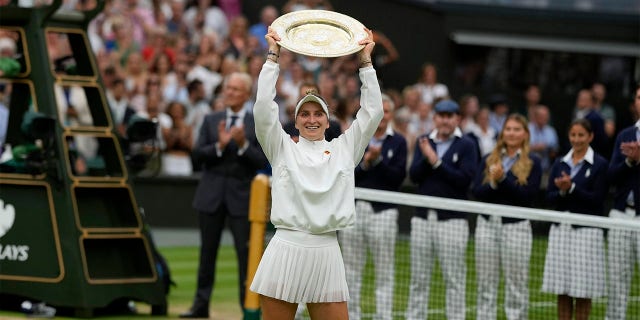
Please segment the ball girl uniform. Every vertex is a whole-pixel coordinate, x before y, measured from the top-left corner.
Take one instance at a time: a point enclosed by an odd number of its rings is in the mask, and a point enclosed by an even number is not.
[[[602,229],[568,224],[552,224],[549,234],[548,246],[545,261],[542,291],[559,295],[567,295],[574,298],[585,298],[592,299],[604,296],[606,287],[604,233]],[[556,210],[600,216],[604,214],[604,201],[607,191],[606,177],[608,166],[608,161],[596,153],[590,146],[583,159],[574,165],[572,160],[573,148],[562,158],[557,160],[551,169],[548,185],[547,200],[555,205]],[[572,182],[571,188],[565,192],[558,189],[554,182],[555,178],[561,177],[564,173],[569,174]]]
[[[608,261],[609,287],[606,319],[625,319],[628,301],[635,264],[640,262],[640,231],[613,229],[608,234]],[[608,176],[611,182],[616,188],[613,207],[610,213],[610,217],[640,221],[640,162],[629,161],[621,152],[620,147],[622,142],[640,142],[640,119],[635,124],[622,130],[617,136],[608,171]]]
[[[504,306],[507,319],[527,319],[529,290],[528,285],[530,260],[532,244],[532,232],[530,220],[495,216],[478,215],[475,236],[475,248],[477,291],[477,319],[496,319],[497,311],[497,297],[500,272],[502,268],[505,281],[505,293]],[[511,169],[520,156],[520,151],[510,158],[503,149],[502,154],[502,164],[505,173],[504,178],[495,185],[483,182],[485,174],[487,155],[483,158],[475,180],[472,192],[478,200],[485,202],[515,206],[530,207],[539,190],[542,173],[540,161],[536,156],[530,154],[529,158],[533,163],[526,184],[519,184]]]

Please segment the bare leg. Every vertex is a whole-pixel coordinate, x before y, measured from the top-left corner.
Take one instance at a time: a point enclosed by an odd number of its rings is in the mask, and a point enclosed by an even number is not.
[[[349,320],[348,313],[347,302],[330,302],[328,303],[307,303],[307,308],[309,312],[310,316],[312,320],[328,319],[337,320]]]
[[[561,320],[571,320],[572,318],[573,304],[573,298],[567,295],[558,295],[557,301],[558,309],[558,319]]]
[[[260,299],[262,310],[262,320],[293,320],[295,316],[296,311],[298,304],[296,303],[291,303],[281,300],[261,295],[260,294]]]
[[[576,298],[576,304],[575,319],[578,320],[588,320],[591,308],[591,299],[583,298]]]

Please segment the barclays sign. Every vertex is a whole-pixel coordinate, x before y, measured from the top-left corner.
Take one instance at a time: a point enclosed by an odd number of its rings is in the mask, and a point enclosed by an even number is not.
[[[0,243],[0,261],[4,260],[15,261],[26,261],[28,258],[29,246],[25,245],[4,244]],[[10,231],[15,221],[15,209],[13,205],[8,203],[5,205],[4,200],[0,199],[0,238],[1,238]]]

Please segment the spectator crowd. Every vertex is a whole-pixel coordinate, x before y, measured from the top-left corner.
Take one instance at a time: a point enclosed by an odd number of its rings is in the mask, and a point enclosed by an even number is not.
[[[465,199],[470,193],[482,201],[532,207],[531,197],[549,188],[551,203],[559,209],[606,216],[605,207],[592,206],[585,208],[563,202],[574,197],[574,201],[588,201],[595,192],[601,201],[609,189],[603,183],[608,160],[611,172],[619,175],[614,211],[621,215],[634,211],[638,217],[638,168],[640,161],[640,133],[627,133],[616,127],[616,117],[631,117],[640,132],[640,89],[635,89],[635,105],[630,114],[616,115],[616,109],[607,104],[606,86],[598,81],[576,93],[571,128],[554,128],[553,106],[543,105],[544,94],[538,85],[530,84],[523,93],[524,106],[515,106],[502,94],[494,94],[484,101],[472,93],[457,97],[452,96],[446,84],[439,81],[437,65],[427,62],[418,70],[416,82],[400,90],[383,87],[389,132],[381,127],[358,172],[363,175],[369,168],[392,161],[387,150],[396,148],[382,143],[396,132],[406,140],[406,161],[402,161],[404,184],[415,184],[419,194]],[[126,129],[134,116],[157,120],[161,152],[161,174],[187,177],[202,169],[191,160],[207,115],[225,110],[225,80],[232,74],[243,73],[251,79],[250,96],[238,112],[252,113],[260,70],[267,58],[266,29],[280,14],[310,8],[332,10],[331,4],[323,0],[289,1],[281,10],[270,5],[263,8],[258,22],[252,25],[242,13],[241,1],[183,0],[108,0],[103,11],[89,26],[89,39],[106,92],[107,102],[119,134],[126,135]],[[360,106],[360,81],[357,75],[359,63],[355,55],[329,59],[299,55],[282,48],[278,61],[280,70],[276,85],[276,98],[281,123],[296,140],[297,134],[293,127],[295,106],[307,87],[315,88],[326,101],[331,115],[330,127],[335,137],[349,128]],[[456,235],[460,250],[454,256],[440,257],[441,247],[451,242],[444,234],[423,232],[430,238],[411,238],[412,248],[423,250],[425,254],[412,258],[412,268],[422,268],[429,274],[436,257],[447,267],[447,315],[464,310],[464,300],[456,295],[464,291],[464,257],[469,229],[458,212],[428,210],[415,213],[411,230],[447,230],[446,235]],[[476,244],[486,243],[485,250],[478,253],[479,273],[484,275],[483,289],[495,296],[479,298],[478,304],[489,317],[494,314],[498,273],[493,255],[518,256],[512,252],[520,248],[505,248],[503,253],[485,251],[500,247],[489,242],[503,238],[503,242],[516,243],[530,238],[531,226],[524,220],[498,222],[482,216],[479,225],[486,239],[477,239]],[[515,289],[509,293],[520,298],[507,297],[509,312],[516,316],[525,313],[526,276],[517,273],[528,268],[529,250],[521,250],[522,260],[504,270],[506,279]],[[409,314],[424,318],[423,302],[428,299],[428,279],[412,279]],[[555,286],[555,269],[549,267],[546,291],[567,297],[601,297],[603,286],[573,291]],[[385,49],[383,54],[374,52],[374,68],[397,62],[399,56],[392,42],[374,29],[375,43]],[[66,35],[53,33],[48,40],[52,61],[65,54]],[[95,0],[67,0],[64,7],[81,9],[95,7]],[[359,203],[359,214],[366,215],[379,209],[374,205]],[[582,184],[580,173],[587,181],[601,175],[598,185]],[[378,181],[372,178],[369,183],[380,189],[396,189],[376,185]],[[625,176],[627,168],[634,168],[636,176]],[[495,233],[499,226],[506,226],[501,234]],[[620,141],[619,131],[629,136]],[[395,219],[397,213],[392,211],[388,214]]]
[[[114,122],[123,136],[133,116],[157,119],[160,127],[158,137],[162,155],[162,175],[190,175],[201,168],[189,165],[190,152],[196,142],[202,121],[207,114],[224,109],[222,102],[222,84],[224,77],[234,72],[246,72],[253,80],[252,95],[245,105],[245,110],[251,113],[255,99],[257,75],[266,58],[266,43],[264,39],[268,27],[280,14],[303,9],[334,9],[327,0],[290,0],[282,7],[282,11],[270,4],[261,9],[259,21],[253,24],[243,15],[241,1],[183,0],[108,0],[104,9],[89,25],[88,32],[91,47],[95,54]],[[543,93],[538,85],[532,83],[523,93],[524,106],[513,106],[504,94],[495,94],[482,101],[472,93],[457,97],[451,96],[446,84],[438,82],[438,67],[427,61],[417,73],[417,81],[400,91],[383,87],[383,91],[390,96],[396,106],[391,125],[407,139],[410,160],[417,136],[433,130],[434,104],[443,99],[456,99],[460,106],[460,130],[478,143],[480,155],[487,155],[494,145],[505,120],[512,111],[523,114],[529,121],[531,151],[540,157],[545,175],[562,147],[569,145],[557,132],[565,133],[566,129],[553,127],[552,106],[542,105]],[[280,58],[281,73],[278,80],[276,100],[280,107],[280,119],[285,128],[292,123],[292,113],[301,88],[309,84],[317,85],[320,94],[327,99],[332,118],[342,131],[349,127],[359,107],[359,80],[354,76],[357,65],[353,55],[329,59],[299,55],[284,49]],[[606,85],[597,82],[577,94],[573,118],[588,118],[594,125],[594,150],[603,155],[610,154],[616,131],[616,109],[606,103]],[[396,62],[399,56],[392,42],[380,32],[374,31],[374,41],[385,49],[374,53],[375,68]],[[69,44],[64,33],[49,33],[48,40],[51,59],[55,61],[69,51]],[[66,0],[62,8],[86,10],[96,6],[95,0]]]

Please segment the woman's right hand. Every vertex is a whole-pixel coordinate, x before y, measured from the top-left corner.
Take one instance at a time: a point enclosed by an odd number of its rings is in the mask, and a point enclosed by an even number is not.
[[[561,174],[561,176],[554,179],[554,183],[559,190],[567,192],[571,187],[572,183],[571,178],[567,173],[563,171]]]
[[[274,29],[270,26],[269,25],[267,35],[266,33],[265,38],[268,44],[269,52],[272,52],[278,55],[279,55],[280,50],[280,46],[278,43],[281,39],[280,37]]]
[[[500,164],[494,164],[489,167],[489,172],[490,180],[497,184],[502,178],[504,174],[504,170],[502,165]]]

